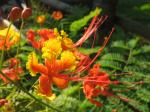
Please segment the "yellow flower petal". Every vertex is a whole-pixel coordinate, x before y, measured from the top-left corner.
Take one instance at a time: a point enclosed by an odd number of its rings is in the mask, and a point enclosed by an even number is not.
[[[43,52],[42,57],[45,58],[46,58],[50,60],[58,57],[60,54],[62,50],[61,43],[61,41],[57,39],[49,39],[49,40],[45,42],[43,47],[42,50],[42,54]]]
[[[61,30],[61,35],[64,37],[68,37],[67,33],[63,30]]]
[[[33,68],[32,66],[35,65],[39,64],[38,63],[38,58],[36,56],[35,52],[33,52],[29,54],[27,64],[26,62],[26,67],[30,72],[31,76],[36,76],[36,72],[37,73]]]
[[[61,60],[65,67],[66,68],[72,70],[70,69],[75,68],[76,61],[76,57],[74,55],[71,51],[63,51],[61,55]]]
[[[73,48],[73,42],[70,38],[64,37],[62,40],[62,46],[65,48],[63,49],[68,49]]]

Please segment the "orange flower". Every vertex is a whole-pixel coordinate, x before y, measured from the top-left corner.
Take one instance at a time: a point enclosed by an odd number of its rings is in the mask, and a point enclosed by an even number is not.
[[[93,34],[104,21],[105,21],[106,17],[99,18],[97,17],[98,16],[94,17],[90,25],[85,33],[81,38],[80,40],[75,43],[73,43],[71,39],[69,39],[67,34],[63,31],[59,33],[57,29],[43,29],[38,31],[37,34],[40,35],[40,40],[36,41],[34,38],[35,36],[35,32],[29,32],[27,36],[29,40],[32,44],[33,46],[36,42],[40,47],[35,47],[40,48],[42,55],[43,60],[44,58],[44,64],[42,64],[38,63],[38,58],[37,58],[35,53],[31,53],[28,58],[28,61],[26,66],[29,71],[30,71],[32,76],[34,76],[38,73],[42,74],[41,75],[39,79],[39,92],[45,95],[46,96],[51,97],[52,95],[51,85],[54,83],[56,86],[62,89],[67,87],[68,83],[70,80],[75,81],[84,81],[84,92],[87,98],[92,102],[97,105],[101,105],[102,104],[96,102],[92,97],[95,97],[101,94],[105,96],[109,94],[108,90],[108,86],[111,82],[109,79],[108,75],[104,72],[99,72],[94,65],[94,70],[92,73],[92,69],[90,75],[87,77],[80,77],[80,75],[76,76],[74,75],[79,74],[88,69],[90,66],[97,58],[105,47],[109,40],[111,35],[114,30],[114,27],[112,30],[109,35],[105,40],[103,45],[102,46],[98,51],[94,58],[92,59],[91,60],[89,56],[79,52],[77,48],[79,46]],[[95,87],[102,86],[104,89],[104,91]]]
[[[41,15],[39,16],[38,16],[36,20],[37,22],[38,23],[42,25],[43,25],[46,19],[45,15]]]
[[[109,91],[109,85],[111,84],[115,84],[113,83],[117,84],[116,81],[112,82],[114,81],[110,81],[109,76],[106,72],[103,72],[99,71],[100,69],[98,64],[95,64],[91,70],[90,68],[89,75],[84,78],[83,83],[83,88],[84,94],[85,94],[87,99],[89,99],[89,101],[97,106],[102,106],[102,103],[99,102],[93,99],[93,97],[96,97],[100,95],[107,96],[113,96],[113,93]]]
[[[56,19],[54,20],[59,20],[63,18],[63,15],[61,11],[54,11],[52,14],[52,18]]]
[[[41,29],[37,31],[35,31],[31,29],[29,30],[28,30],[26,34],[27,36],[28,41],[32,44],[33,47],[37,49],[41,49],[43,45],[43,43],[51,38],[56,38],[57,36],[55,29],[54,30],[52,29]],[[38,35],[39,37],[39,39],[34,38]]]
[[[0,50],[9,50],[11,46],[12,46],[18,42],[20,38],[20,36],[19,32],[15,31],[16,30],[12,27],[9,28],[11,29],[6,28],[2,30],[0,30]],[[7,38],[6,36],[7,34]]]
[[[52,91],[51,88],[52,82],[57,86],[62,89],[67,87],[68,83],[68,80],[67,80],[63,78],[68,76],[61,74],[60,73],[62,69],[62,67],[65,68],[70,68],[67,66],[68,67],[63,67],[63,62],[59,61],[56,60],[52,61],[48,59],[45,59],[45,65],[41,64],[39,64],[35,53],[31,53],[28,58],[27,66],[26,64],[28,70],[30,71],[32,76],[34,76],[38,73],[42,74],[41,75],[39,78],[39,91],[40,93],[49,97],[52,95]]]
[[[16,58],[12,58],[8,60],[8,62],[9,66],[7,68],[3,68],[2,71],[6,76],[7,74],[7,78],[8,76],[11,80],[16,81],[14,80],[19,80],[20,79],[18,75],[23,73],[23,69],[19,66],[18,67],[19,62]],[[0,74],[0,78],[2,79],[4,83],[9,83],[9,82],[4,76]]]
[[[41,75],[39,78],[39,92],[47,96],[51,96],[52,94],[52,90],[50,88],[52,83],[48,76],[44,75]]]
[[[68,83],[68,76],[61,73],[71,71],[75,69],[77,64],[77,59],[73,52],[73,41],[72,43],[71,39],[67,38],[67,34],[63,31],[62,30],[60,34],[57,29],[41,29],[43,30],[39,30],[38,33],[40,36],[43,42],[39,44],[41,44],[42,58],[44,58],[44,60],[45,64],[40,64],[36,55],[34,52],[29,55],[27,64],[26,65],[27,69],[29,70],[31,75],[34,76],[38,73],[42,74],[41,75],[39,78],[39,92],[47,96],[52,96],[51,87],[51,86],[53,83],[58,87],[62,89],[67,87]],[[35,35],[34,31],[30,30],[29,32],[28,30],[28,38],[33,44]]]

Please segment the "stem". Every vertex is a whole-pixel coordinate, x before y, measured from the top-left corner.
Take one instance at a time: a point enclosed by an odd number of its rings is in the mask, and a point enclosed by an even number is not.
[[[36,101],[43,105],[44,105],[58,112],[63,112],[59,110],[50,105],[45,103],[38,99],[33,95],[30,93],[22,86],[21,85],[20,83],[16,83],[11,79],[8,77],[7,78],[7,74],[6,76],[0,69],[0,74],[4,77],[9,81],[12,83],[21,90],[32,98]]]
[[[4,50],[3,48],[1,52],[0,65],[0,70],[2,68],[3,62],[4,52],[6,41],[6,40],[8,36],[9,31],[12,24],[13,23],[10,23],[7,31],[6,36],[4,40]]]
[[[35,102],[35,100],[32,100],[32,101],[28,103],[25,107],[26,108],[30,106],[31,104]]]
[[[20,43],[21,45],[20,41],[21,43],[21,36],[24,23],[23,18],[22,20],[19,32],[20,34],[19,40],[17,48],[16,57],[18,58],[19,51],[21,47]],[[17,71],[16,75],[17,74],[18,76],[18,70],[17,70],[19,67],[19,63],[17,63],[16,67],[15,67]]]
[[[124,71],[126,69],[124,68],[128,65],[129,61],[129,60],[132,56],[132,49],[130,49],[128,57],[125,64],[123,68]]]
[[[20,46],[21,35],[24,23],[23,18],[22,20],[19,32],[20,32],[20,37],[18,45],[17,50],[16,56],[18,57],[19,52],[20,48],[21,44]]]

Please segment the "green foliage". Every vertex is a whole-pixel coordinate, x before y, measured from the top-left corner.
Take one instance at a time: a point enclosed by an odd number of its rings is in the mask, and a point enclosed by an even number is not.
[[[75,36],[79,30],[85,26],[86,24],[87,26],[88,21],[93,17],[96,15],[98,15],[101,11],[101,9],[97,8],[95,10],[90,12],[87,16],[85,16],[82,18],[71,23],[70,27],[70,31],[72,34],[72,36]]]
[[[150,12],[149,14],[150,8],[150,4],[148,0],[127,0],[123,1],[125,0],[120,0],[118,3],[118,7],[116,7],[120,10],[117,10],[117,14],[123,16],[125,16],[133,20],[135,20],[139,22],[144,24],[145,25],[146,25],[150,26],[149,19],[150,21]]]
[[[66,17],[69,21],[74,21],[79,19],[86,15],[89,11],[89,8],[87,6],[79,5],[75,5],[75,7],[74,5],[70,11],[70,14],[67,14]],[[80,13],[79,14],[79,12],[80,12]]]
[[[116,79],[122,82],[126,82],[126,87],[124,87],[123,86],[123,91],[125,89],[129,91],[127,92],[116,93],[118,94],[116,95],[120,95],[126,98],[131,99],[131,102],[129,99],[129,102],[120,102],[115,106],[115,104],[113,104],[114,106],[108,104],[105,106],[104,107],[106,112],[114,109],[112,108],[114,107],[116,111],[123,112],[128,108],[130,112],[134,112],[136,110],[143,112],[149,112],[148,103],[149,105],[150,99],[149,95],[150,93],[150,85],[149,87],[150,79],[149,81],[150,77],[149,75],[150,71],[149,69],[150,61],[149,55],[150,57],[150,46],[148,45],[141,46],[140,43],[140,39],[138,38],[134,38],[127,41],[127,42],[123,40],[117,40],[113,42],[112,42],[110,50],[105,54],[102,56],[101,57],[97,63],[100,63],[102,68],[105,70],[108,70],[112,72],[113,74],[109,76],[111,76],[112,79]],[[144,85],[140,84],[134,84],[134,82],[141,82],[139,81],[144,81]],[[122,90],[122,88],[117,88],[114,89],[117,90]],[[123,108],[119,109],[120,105]],[[118,75],[113,75],[114,74],[119,74]],[[132,88],[131,90],[129,89]]]
[[[85,54],[88,55],[95,53],[97,53],[97,52],[99,49],[99,47],[89,48],[86,49],[81,47],[80,49],[79,47],[79,51],[80,51]]]
[[[64,95],[61,95],[59,96],[51,103],[61,111],[64,112],[68,112],[72,111],[73,112],[77,112],[79,105],[80,102],[76,99],[72,97]],[[52,112],[54,111],[52,110],[51,110]]]
[[[27,59],[28,53],[35,50],[25,41],[21,41],[21,47],[18,55],[16,56],[16,45],[12,49],[14,50],[6,51],[5,54],[5,59],[12,57],[18,57],[22,61],[21,65],[25,71],[24,75],[20,76],[21,79],[19,84],[23,85],[25,90],[34,95],[38,99],[43,102],[50,105],[55,108],[63,112],[127,112],[150,112],[149,104],[150,106],[150,68],[149,70],[150,62],[150,45],[146,44],[143,44],[141,37],[134,36],[130,34],[126,34],[121,28],[117,27],[110,41],[110,46],[108,45],[100,55],[95,63],[100,63],[102,72],[106,70],[112,80],[119,80],[123,84],[115,85],[110,85],[110,91],[114,91],[114,95],[117,97],[103,97],[99,96],[97,99],[105,105],[101,107],[97,107],[92,104],[86,99],[84,94],[82,90],[82,82],[74,82],[69,85],[66,89],[62,90],[58,89],[53,86],[52,88],[54,92],[57,96],[55,100],[51,101],[42,96],[39,96],[37,92],[33,92],[33,88],[35,87],[38,82],[39,74],[35,77],[31,77],[25,67]],[[89,7],[85,6],[74,6],[72,10],[70,10],[70,14],[64,14],[64,18],[59,21],[54,20],[50,15],[52,11],[49,7],[42,4],[36,0],[31,1],[33,11],[33,15],[30,19],[25,21],[25,26],[23,31],[24,35],[29,28],[37,30],[41,28],[52,28],[56,27],[59,29],[63,29],[68,32],[70,31],[70,35],[73,40],[76,40],[83,34],[79,32],[83,27],[87,25],[92,17],[101,12],[101,9],[96,9],[90,12]],[[18,88],[13,84],[4,84],[0,79],[0,98],[6,98],[10,103],[6,106],[0,108],[0,112],[56,112],[53,110],[48,107],[43,105],[30,97]],[[149,26],[149,15],[150,5],[145,2],[147,0],[130,0],[124,1],[119,0],[117,14],[122,16],[127,16],[132,19],[139,21]],[[95,56],[95,55],[100,48],[99,46],[97,47],[91,48],[88,46],[88,48],[83,47],[78,49],[83,53],[89,55],[91,57]],[[42,14],[46,15],[46,23],[42,26],[36,23],[36,17]],[[128,101],[125,101],[119,98],[119,96],[128,99]],[[86,41],[87,45],[89,45],[89,42],[90,41]]]

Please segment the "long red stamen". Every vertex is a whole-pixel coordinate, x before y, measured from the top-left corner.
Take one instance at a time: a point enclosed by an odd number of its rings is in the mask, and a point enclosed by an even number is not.
[[[81,38],[81,39],[77,41],[74,45],[74,47],[75,47],[79,46],[83,44],[83,41],[84,43],[86,39],[87,40],[98,28],[107,18],[109,16],[100,17],[102,18],[98,19],[98,16],[95,16],[92,21],[88,28],[84,34]]]
[[[94,34],[94,38],[92,44],[92,48],[93,48],[95,43],[96,37],[96,31]]]
[[[83,69],[79,69],[78,73],[79,72],[82,72],[88,69],[90,65],[94,62],[101,53],[105,47],[109,40],[111,36],[115,29],[114,27],[113,27],[108,37],[106,38],[105,39],[105,40],[102,46],[99,50],[94,58],[93,58],[91,62],[89,62],[89,64],[85,67]]]

